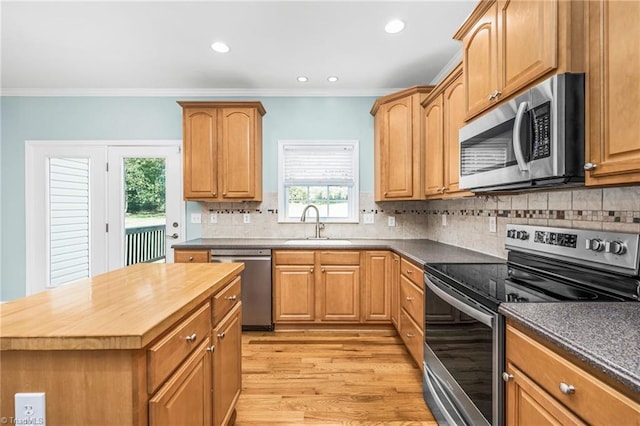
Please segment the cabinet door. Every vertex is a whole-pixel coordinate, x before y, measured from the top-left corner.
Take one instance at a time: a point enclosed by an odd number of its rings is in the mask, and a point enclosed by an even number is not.
[[[320,272],[320,296],[319,305],[321,321],[339,321],[360,322],[360,266],[351,265],[322,265]]]
[[[211,424],[211,358],[206,349],[210,344],[210,340],[206,339],[180,367],[149,401],[149,422],[150,426],[205,425]]]
[[[213,409],[214,425],[226,425],[231,418],[241,391],[241,379],[242,375],[241,358],[242,334],[241,317],[241,303],[237,303],[230,313],[215,327],[213,339],[215,350],[213,356]]]
[[[220,112],[220,159],[219,180],[221,184],[222,198],[229,199],[253,199],[256,195],[256,181],[257,173],[261,174],[261,161],[258,165],[259,149],[256,134],[256,110],[252,108],[222,108]]]
[[[365,252],[365,273],[364,317],[364,321],[389,321],[391,317],[391,285],[393,269],[393,265],[391,253],[386,251],[379,252]]]
[[[213,108],[184,108],[183,113],[183,129],[184,195],[184,199],[205,199],[216,198],[218,194],[217,178],[218,172],[217,159],[218,155],[217,138],[217,110]]]
[[[489,99],[491,94],[497,91],[497,27],[496,23],[497,13],[497,5],[495,4],[490,7],[467,35],[463,39],[463,52],[465,99],[466,118],[470,118],[489,107],[493,101]]]
[[[460,192],[459,186],[460,164],[459,130],[465,123],[464,98],[463,76],[459,75],[445,90],[443,98],[444,107],[444,184],[447,194]],[[457,194],[458,196],[463,195],[472,195],[469,191],[463,191],[467,194]]]
[[[274,322],[282,322],[313,321],[315,317],[314,267],[311,265],[277,265],[274,269]]]
[[[174,263],[208,263],[210,259],[210,250],[180,250],[176,249],[174,252]]]
[[[586,180],[588,185],[630,183],[640,183],[640,100],[640,24],[640,2],[601,1],[588,1],[588,30],[589,36],[587,86],[588,112],[589,127],[587,150],[587,161],[596,167],[586,172]]]
[[[397,330],[400,330],[399,314],[400,308],[400,279],[401,275],[400,270],[400,256],[392,252],[392,257],[391,286],[391,319],[393,323]]]
[[[382,199],[411,199],[414,195],[414,174],[420,172],[414,169],[414,150],[412,113],[413,107],[413,98],[409,96],[382,106],[378,114],[383,114],[380,129],[381,133],[380,142],[380,179]]]
[[[424,127],[425,183],[425,195],[429,196],[443,194],[445,187],[444,183],[443,162],[443,140],[444,136],[443,131],[443,96],[439,95],[424,108],[424,116],[423,123]]]
[[[498,0],[498,68],[499,72],[498,85],[503,99],[557,67],[557,52],[558,4],[557,0],[534,1],[528,0]]]

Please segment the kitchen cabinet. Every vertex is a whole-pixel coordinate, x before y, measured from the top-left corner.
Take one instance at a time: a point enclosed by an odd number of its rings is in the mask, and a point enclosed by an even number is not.
[[[418,365],[422,367],[423,359],[424,329],[424,292],[423,273],[422,269],[405,258],[400,258],[400,265],[401,272],[400,279],[400,328],[399,333],[409,352]]]
[[[588,125],[586,152],[585,176],[587,185],[602,185],[640,183],[640,90],[640,50],[637,43],[640,38],[640,2],[622,2],[598,0],[588,2],[588,18],[587,22],[588,46],[587,53],[588,71],[586,75]]]
[[[210,260],[210,250],[200,250],[198,249],[192,250],[174,249],[174,263],[208,263]]]
[[[391,318],[391,301],[392,303],[391,291],[393,279],[393,272],[398,270],[394,268],[393,255],[390,251],[366,251],[364,254],[364,272],[365,276],[364,289],[364,303],[363,305],[364,321],[370,322],[381,321],[388,323]]]
[[[425,195],[426,199],[433,199],[471,196],[472,192],[459,190],[459,158],[460,154],[458,133],[460,128],[464,125],[464,97],[462,68],[460,64],[443,80],[423,102],[424,110],[424,133]]]
[[[242,384],[242,367],[241,360],[242,332],[241,303],[235,303],[231,311],[219,323],[213,331],[213,344],[215,349],[213,353],[213,378],[213,411],[214,425],[225,425],[234,423],[235,415],[235,407],[241,392]]]
[[[464,93],[466,119],[469,120],[493,105],[509,98],[539,80],[556,72],[584,72],[583,35],[584,6],[581,2],[511,0],[482,0],[455,35],[455,39],[462,40]]]
[[[374,117],[374,171],[375,201],[412,200],[418,200],[423,199],[422,181],[422,125],[421,102],[431,90],[432,86],[416,86],[411,88],[377,99],[372,108],[371,113]]]
[[[260,102],[189,102],[179,102],[183,109],[183,156],[184,196],[185,200],[217,202],[262,201],[262,116],[266,113]]]
[[[360,296],[361,292],[360,267],[360,253],[356,251],[319,251],[318,255],[320,266],[317,276],[319,285],[318,300],[319,304],[318,309],[320,316],[319,320],[323,322],[360,322]]]
[[[506,380],[506,425],[581,424],[636,424],[640,416],[640,407],[637,396],[615,388],[599,378],[599,373],[575,361],[551,343],[518,326],[509,321],[507,325],[506,338],[506,371],[502,378]]]
[[[311,251],[273,251],[274,270],[273,277],[273,310],[275,323],[296,322],[311,322],[315,320],[315,253]]]

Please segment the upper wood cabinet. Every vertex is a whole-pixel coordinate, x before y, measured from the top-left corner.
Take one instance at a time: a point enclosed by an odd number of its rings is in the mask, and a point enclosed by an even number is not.
[[[635,183],[640,182],[640,104],[640,14],[640,2],[621,2],[600,0],[588,2],[587,38],[588,42],[588,71],[586,76],[588,123],[586,154],[587,163],[585,175],[587,185],[601,185]]]
[[[184,194],[185,200],[209,201],[239,201],[244,200],[261,201],[262,195],[262,116],[266,113],[260,102],[190,102],[177,102],[183,107],[183,122]]]
[[[453,70],[433,91],[423,102],[424,110],[424,177],[425,197],[429,199],[468,196],[472,193],[459,190],[459,130],[464,124],[464,97],[462,69],[462,64]]]
[[[432,86],[417,86],[377,99],[370,113],[375,117],[374,131],[375,135],[374,149],[375,201],[404,200],[416,200],[423,199],[422,180],[422,109],[420,104],[431,90]]]
[[[466,120],[470,119],[496,103],[509,98],[538,80],[554,72],[584,72],[583,37],[584,3],[553,0],[538,1],[524,0],[482,0],[469,18],[453,37],[463,42],[463,59]]]

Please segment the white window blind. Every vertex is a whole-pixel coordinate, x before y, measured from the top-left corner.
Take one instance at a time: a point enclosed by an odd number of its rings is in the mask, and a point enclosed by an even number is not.
[[[89,158],[49,158],[49,196],[49,242],[50,248],[49,271],[49,286],[55,286],[90,276],[89,229],[89,216],[90,212],[89,195]]]
[[[283,146],[284,164],[283,176],[285,185],[334,185],[353,186],[355,181],[354,174],[357,169],[355,163],[357,159],[354,154],[355,150],[353,144],[337,144],[325,145],[303,144],[287,144]]]

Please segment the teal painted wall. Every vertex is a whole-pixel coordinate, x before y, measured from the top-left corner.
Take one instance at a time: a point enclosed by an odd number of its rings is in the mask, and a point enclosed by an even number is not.
[[[2,97],[0,108],[1,123],[0,170],[0,225],[0,300],[11,300],[25,295],[26,270],[25,215],[25,140],[155,140],[182,139],[181,108],[176,104],[177,98],[165,97]],[[277,141],[281,139],[360,139],[360,191],[373,192],[373,118],[369,113],[375,97],[267,97],[249,99],[262,101],[267,113],[263,119],[263,190],[274,193],[277,189]],[[187,226],[187,239],[200,237],[198,227]],[[199,211],[199,206],[194,203],[187,203],[187,213]]]

